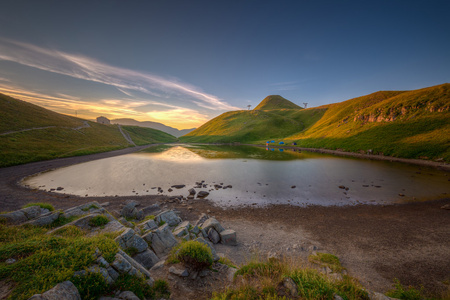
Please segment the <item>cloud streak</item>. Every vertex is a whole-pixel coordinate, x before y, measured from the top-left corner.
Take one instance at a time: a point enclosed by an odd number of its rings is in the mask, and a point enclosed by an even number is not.
[[[200,107],[212,110],[235,110],[239,108],[228,104],[216,96],[203,92],[198,88],[183,82],[180,82],[174,79],[168,79],[153,74],[112,66],[91,58],[80,55],[76,55],[51,49],[47,49],[26,43],[0,38],[0,60],[5,60],[15,62],[27,66],[80,79],[104,84],[115,87],[127,96],[132,97],[132,91],[144,93],[148,95],[161,97],[174,98],[178,100],[187,101]]]

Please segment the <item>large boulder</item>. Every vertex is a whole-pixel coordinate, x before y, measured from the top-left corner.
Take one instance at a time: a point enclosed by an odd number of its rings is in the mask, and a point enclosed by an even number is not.
[[[72,282],[68,281],[66,281],[56,285],[56,286],[42,294],[37,294],[28,299],[30,300],[81,300],[81,297],[77,289]]]
[[[155,217],[155,220],[156,224],[166,223],[170,226],[176,226],[183,221],[181,219],[177,214],[176,215],[174,211],[168,210],[169,211],[164,211],[159,214]]]
[[[161,256],[167,255],[171,248],[178,244],[178,242],[173,235],[168,224],[164,224],[164,225],[155,230],[152,231],[144,235],[143,237],[151,246],[154,251],[158,257],[163,257]]]
[[[133,259],[139,263],[147,269],[148,269],[152,268],[155,264],[159,262],[159,259],[153,251],[149,249],[146,249],[146,250],[133,256]]]
[[[220,233],[225,230],[219,222],[214,218],[209,218],[203,223],[202,228],[207,232],[208,232],[210,228],[214,228],[218,233]]]
[[[121,211],[121,215],[125,218],[132,219],[140,220],[144,219],[145,216],[143,211],[142,209],[138,209],[135,207],[139,204],[137,202],[131,201],[130,201],[123,207]]]
[[[222,244],[236,246],[237,244],[236,232],[234,230],[228,229],[229,230],[225,230],[219,233]]]
[[[148,247],[147,243],[143,238],[136,234],[134,230],[130,228],[128,228],[120,234],[115,240],[123,249],[132,248],[136,249],[138,253],[145,251]]]
[[[43,215],[35,219],[34,219],[27,222],[25,223],[28,224],[36,226],[46,226],[51,224],[58,219],[61,214],[61,212],[57,211],[51,213]]]
[[[21,224],[30,220],[32,220],[42,216],[46,215],[50,212],[48,209],[44,209],[37,205],[32,205],[34,206],[27,207],[16,211],[0,214],[0,219],[4,219],[7,223],[14,224],[14,225]]]

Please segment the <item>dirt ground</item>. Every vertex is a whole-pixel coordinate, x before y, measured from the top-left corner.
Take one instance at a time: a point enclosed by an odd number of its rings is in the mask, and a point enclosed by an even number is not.
[[[443,205],[450,204],[450,198],[429,202],[385,206],[377,205],[365,205],[341,207],[297,207],[280,205],[263,208],[248,208],[224,209],[214,206],[207,200],[191,200],[187,203],[170,202],[167,196],[101,197],[80,197],[32,190],[21,187],[18,183],[23,177],[40,172],[77,163],[134,152],[144,147],[136,147],[105,153],[40,162],[0,169],[0,211],[9,211],[18,209],[23,205],[30,202],[48,202],[61,209],[67,208],[91,201],[110,202],[109,210],[118,209],[127,199],[134,199],[140,202],[142,207],[155,203],[179,210],[183,219],[195,222],[201,213],[206,213],[217,218],[225,227],[236,230],[239,244],[235,246],[216,245],[217,252],[224,254],[238,264],[247,262],[255,251],[262,255],[269,253],[297,257],[305,259],[314,246],[324,251],[337,255],[349,274],[359,279],[366,288],[380,292],[385,292],[391,288],[394,278],[398,278],[405,285],[424,286],[428,292],[439,293],[449,289],[450,277],[450,210],[440,209]]]

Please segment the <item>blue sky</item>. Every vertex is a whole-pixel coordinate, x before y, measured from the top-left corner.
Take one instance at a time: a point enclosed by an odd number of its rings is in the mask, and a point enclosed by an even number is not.
[[[0,93],[5,93],[59,112],[91,119],[101,115],[111,118],[129,117],[137,120],[161,122],[181,129],[195,127],[226,111],[254,107],[267,95],[278,94],[300,105],[307,101],[309,107],[342,101],[381,90],[410,90],[450,82],[450,1],[444,1],[251,1],[185,1],[158,0],[152,1],[41,1],[2,0],[0,14]]]

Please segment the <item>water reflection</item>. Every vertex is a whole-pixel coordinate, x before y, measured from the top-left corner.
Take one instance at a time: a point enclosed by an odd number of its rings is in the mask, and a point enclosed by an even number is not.
[[[447,173],[432,169],[426,169],[402,164],[337,157],[315,153],[303,152],[267,147],[203,145],[165,145],[149,148],[142,152],[99,160],[68,167],[49,172],[28,179],[24,182],[34,188],[49,189],[60,187],[64,188],[61,192],[79,195],[100,196],[157,194],[160,186],[167,195],[188,195],[188,189],[196,186],[196,182],[205,181],[206,187],[196,189],[210,192],[209,199],[222,206],[279,204],[306,205],[351,205],[359,203],[374,204],[385,204],[406,201],[419,201],[444,197],[449,190]],[[183,184],[187,187],[169,192],[169,188],[176,184]],[[224,189],[215,187],[232,185],[232,188]]]

